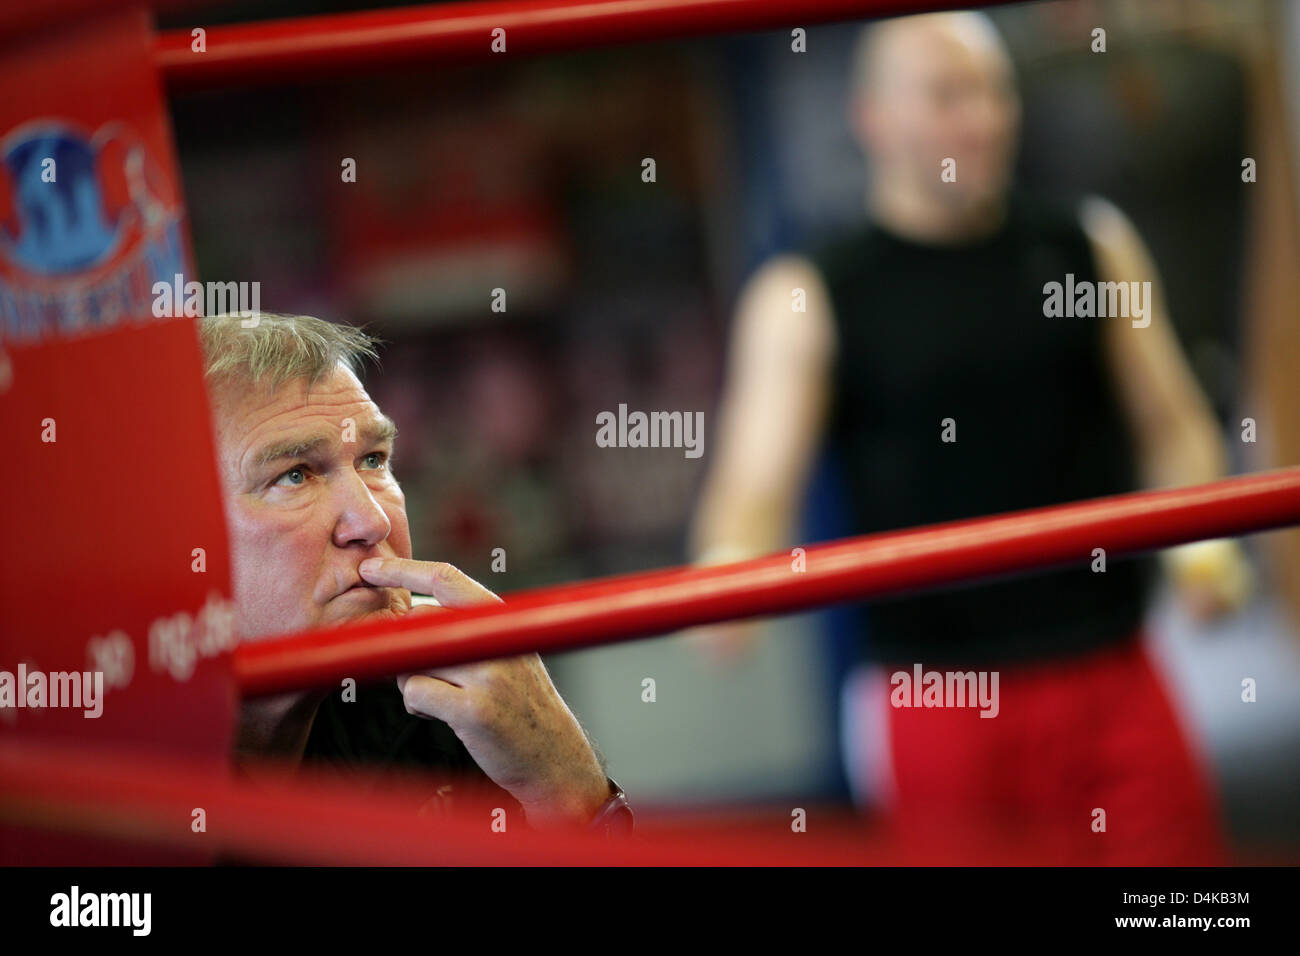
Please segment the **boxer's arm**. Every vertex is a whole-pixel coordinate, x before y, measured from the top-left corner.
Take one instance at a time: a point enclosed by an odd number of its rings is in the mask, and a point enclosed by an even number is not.
[[[1121,211],[1106,200],[1090,199],[1083,205],[1083,223],[1091,241],[1100,281],[1151,283],[1146,315],[1137,321],[1115,316],[1103,319],[1106,352],[1123,409],[1133,429],[1145,482],[1149,487],[1171,487],[1212,481],[1224,476],[1228,457],[1211,409],[1183,355],[1166,308],[1159,275],[1140,235]]]
[[[708,564],[767,553],[787,545],[821,436],[828,407],[835,337],[829,297],[817,268],[805,258],[784,255],[768,262],[747,282],[737,306],[713,455],[692,527],[691,546],[695,561]],[[806,294],[806,312],[794,310],[796,288]]]
[[[1209,403],[1186,361],[1171,324],[1156,267],[1137,230],[1117,206],[1095,197],[1084,202],[1081,219],[1090,239],[1100,281],[1151,283],[1146,315],[1137,321],[1120,317],[1103,318],[1106,352],[1121,402],[1134,433],[1145,483],[1151,487],[1171,487],[1215,481],[1227,472],[1227,450]],[[1253,578],[1248,560],[1235,540],[1221,539],[1165,550],[1162,554],[1168,570],[1195,616],[1206,618],[1242,605],[1251,591]]]

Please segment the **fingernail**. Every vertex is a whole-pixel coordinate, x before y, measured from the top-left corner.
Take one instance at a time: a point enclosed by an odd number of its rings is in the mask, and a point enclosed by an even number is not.
[[[381,571],[384,565],[383,559],[375,558],[364,560],[359,566],[359,573],[373,573]]]

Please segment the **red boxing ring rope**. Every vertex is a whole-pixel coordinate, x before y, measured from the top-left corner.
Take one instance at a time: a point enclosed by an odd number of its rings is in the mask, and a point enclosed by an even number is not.
[[[958,7],[952,0],[803,0],[796,5],[787,0],[501,0],[497,2],[467,2],[298,18],[206,28],[206,51],[193,53],[190,30],[173,30],[159,34],[155,58],[166,83],[175,90],[335,75],[350,69],[367,69],[420,58],[461,61],[492,57],[492,30],[505,29],[508,54],[530,54],[703,34],[748,31]]]
[[[1180,489],[1140,493],[842,541],[806,549],[806,571],[796,573],[787,554],[711,568],[662,571],[527,592],[501,604],[242,645],[235,653],[236,672],[246,695],[296,689],[346,676],[379,675],[530,650],[556,650],[605,643],[720,619],[759,615],[1086,560],[1101,546],[1110,557],[1206,538],[1260,531],[1300,521],[1300,467]],[[434,820],[412,816],[411,792],[398,787],[366,795],[334,779],[296,779],[268,765],[271,780],[243,784],[218,767],[190,767],[159,755],[108,752],[47,741],[0,740],[0,819],[177,848],[306,863],[426,864],[853,865],[894,862],[889,843],[874,842],[860,825],[827,828],[826,840],[792,843],[782,835],[710,828],[656,834],[652,840],[608,843],[582,832],[518,833],[507,842],[485,831],[485,810]],[[1009,850],[995,843],[966,849],[959,862],[1035,862],[1032,843]],[[187,815],[201,805],[222,825],[198,844],[191,838]]]
[[[489,826],[493,801],[484,797],[464,801],[460,809],[444,816],[419,816],[413,809],[429,795],[414,776],[408,781],[385,780],[381,790],[363,791],[353,782],[336,776],[264,763],[254,783],[241,781],[225,768],[199,765],[145,751],[106,750],[51,741],[0,740],[0,821],[207,855],[224,855],[247,861],[319,865],[443,866],[490,865],[876,865],[891,862],[890,849],[858,822],[792,840],[786,825],[764,832],[712,825],[656,833],[651,837],[613,839],[577,828],[533,832],[513,820],[505,833],[493,833]],[[199,835],[191,829],[192,809],[203,807],[210,828]],[[1020,858],[994,847],[990,851],[1012,861]]]
[[[1091,560],[1097,547],[1112,558],[1209,538],[1234,536],[1300,522],[1300,467],[1296,467],[1171,490],[1143,492],[845,540],[805,548],[802,571],[794,571],[794,557],[786,553],[715,567],[670,569],[521,592],[504,603],[409,617],[402,621],[355,625],[242,644],[234,652],[234,671],[242,695],[255,696],[336,684],[344,678],[366,679],[532,651],[550,653],[642,637],[721,620],[777,614]]]

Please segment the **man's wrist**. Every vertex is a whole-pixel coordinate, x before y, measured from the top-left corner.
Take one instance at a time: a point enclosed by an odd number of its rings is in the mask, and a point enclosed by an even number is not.
[[[581,786],[575,786],[571,783],[561,791],[554,791],[541,798],[525,799],[516,794],[531,827],[542,829],[563,826],[580,826],[589,823],[603,807],[608,798],[608,778],[593,767],[594,773],[589,779],[585,777]]]

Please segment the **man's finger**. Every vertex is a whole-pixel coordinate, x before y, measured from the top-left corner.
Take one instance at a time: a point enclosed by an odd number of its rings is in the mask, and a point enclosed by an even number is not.
[[[407,680],[412,677],[423,676],[439,680],[458,688],[462,688],[466,685],[465,674],[457,672],[458,668],[438,668],[415,672],[411,672],[399,675],[396,679],[399,690],[404,693]],[[473,665],[464,665],[461,667],[468,667]]]
[[[359,571],[364,580],[373,585],[384,587],[403,587],[413,592],[432,595],[445,607],[471,606],[502,601],[498,596],[449,563],[421,561],[398,558],[373,558],[362,562]]]
[[[440,679],[423,674],[404,675],[405,679],[399,679],[404,704],[408,712],[416,716],[442,720],[449,723],[454,720],[462,704],[464,692],[462,688]]]

